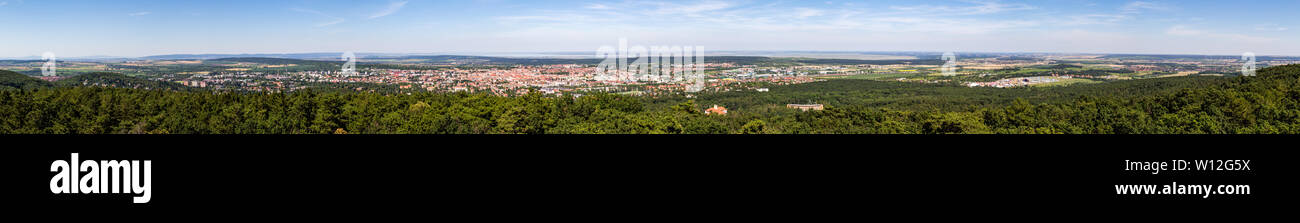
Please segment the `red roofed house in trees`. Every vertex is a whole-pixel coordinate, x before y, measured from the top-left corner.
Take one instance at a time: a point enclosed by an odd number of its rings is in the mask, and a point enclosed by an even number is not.
[[[717,105],[713,105],[713,107],[706,110],[704,112],[708,115],[718,114],[719,115],[725,115],[729,112],[728,111],[725,107],[721,107]]]

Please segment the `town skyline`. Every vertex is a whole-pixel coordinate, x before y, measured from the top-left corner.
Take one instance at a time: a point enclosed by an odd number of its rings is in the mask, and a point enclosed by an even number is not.
[[[1300,56],[1300,46],[1290,41],[1300,37],[1294,28],[1297,15],[1285,12],[1300,6],[1294,1],[1007,1],[828,1],[806,2],[758,1],[451,1],[274,1],[173,2],[169,1],[32,1],[0,0],[0,19],[22,22],[0,24],[1,28],[24,34],[0,37],[6,43],[0,51],[0,58],[27,58],[51,51],[64,58],[101,56],[130,57],[177,54],[241,54],[351,52],[406,54],[469,54],[487,52],[590,52],[601,46],[616,45],[619,38],[627,38],[635,45],[667,45],[702,46],[714,51],[927,52],[1238,55],[1249,51],[1259,55]],[[652,17],[662,22],[639,22]]]

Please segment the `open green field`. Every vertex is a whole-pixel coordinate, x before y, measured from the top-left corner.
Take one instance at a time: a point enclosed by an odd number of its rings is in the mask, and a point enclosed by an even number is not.
[[[862,74],[846,76],[826,77],[820,77],[826,79],[838,79],[861,80],[884,80],[902,78],[907,78],[916,77],[921,75],[917,73],[876,73],[872,74]]]
[[[1050,83],[1044,84],[1032,85],[1030,86],[1037,87],[1052,87],[1067,86],[1079,84],[1091,84],[1104,83],[1101,81],[1078,78],[1074,78],[1072,79],[1063,79],[1057,82]]]

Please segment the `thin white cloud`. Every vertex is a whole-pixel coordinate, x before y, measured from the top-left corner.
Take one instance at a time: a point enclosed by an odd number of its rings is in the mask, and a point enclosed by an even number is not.
[[[318,27],[323,27],[330,26],[342,23],[347,20],[339,17],[332,16],[328,14],[318,11],[309,9],[295,8],[291,8],[290,10],[298,12],[313,14],[320,16],[329,18],[330,20],[322,23],[318,23],[313,26]]]
[[[10,4],[11,3],[17,7],[22,5],[26,2],[23,0],[7,0],[3,1],[0,1],[0,7],[4,7]]]
[[[993,14],[1005,12],[1037,9],[1034,7],[1026,4],[1016,3],[1007,4],[994,0],[988,1],[966,1],[975,5],[971,6],[942,6],[928,5],[906,6],[892,6],[891,9],[901,12],[920,14],[958,15],[978,15]]]
[[[1134,14],[1141,13],[1145,11],[1166,11],[1172,9],[1170,6],[1160,3],[1141,1],[1134,1],[1125,5],[1120,9],[1125,13]]]
[[[1105,25],[1114,24],[1131,19],[1133,18],[1128,15],[1106,14],[1089,14],[1087,15],[1082,15],[1068,16],[1069,19],[1063,22],[1063,24],[1068,25]]]
[[[322,23],[319,23],[314,26],[317,27],[323,27],[330,26],[342,23],[346,21],[345,19],[339,18],[334,20]]]
[[[666,15],[697,15],[701,13],[716,11],[730,8],[734,6],[733,4],[727,2],[715,1],[703,1],[695,4],[678,4],[661,2],[643,3],[641,4],[648,4],[657,6],[656,10],[651,11],[651,14]]]
[[[1176,25],[1166,30],[1166,34],[1174,36],[1203,38],[1232,40],[1233,42],[1246,43],[1270,43],[1280,40],[1275,38],[1257,36],[1253,36],[1236,33],[1225,33],[1215,32],[1197,29],[1184,25]]]
[[[135,17],[142,16],[143,16],[151,14],[151,12],[147,12],[147,11],[145,12],[141,12],[131,13],[127,15],[130,16]]]
[[[810,17],[820,16],[824,15],[824,11],[816,9],[806,8],[797,8],[794,10],[794,14],[796,18],[804,19]]]
[[[395,13],[401,10],[409,1],[396,1],[398,2],[393,2],[388,5],[387,8],[368,17],[368,19],[374,19],[384,17]]]
[[[314,14],[321,15],[325,15],[324,13],[314,10],[309,9],[297,8],[290,8],[290,10],[298,12],[301,12]]]
[[[530,25],[522,29],[549,29],[617,26],[627,28],[687,30],[733,29],[764,32],[773,31],[865,31],[894,33],[917,32],[956,33],[964,34],[979,33],[991,33],[1011,29],[1038,26],[1043,23],[1028,19],[1005,19],[959,18],[953,16],[988,14],[1033,9],[1034,7],[1022,4],[1006,4],[996,1],[968,1],[975,4],[959,7],[938,6],[934,7],[894,7],[890,10],[879,11],[850,8],[824,8],[790,7],[775,3],[760,5],[737,5],[729,2],[707,1],[689,4],[665,2],[628,1],[616,4],[598,6],[606,10],[578,10],[542,11],[538,13],[496,17],[495,20],[507,25]],[[667,27],[656,25],[638,23],[645,18],[655,18],[663,20],[663,24],[675,24]],[[932,12],[933,8],[946,13],[926,14]]]
[[[740,49],[748,47],[794,49],[837,49],[835,44],[848,44],[862,49],[897,50],[960,49],[1006,51],[1059,51],[1176,52],[1196,43],[1241,43],[1237,47],[1276,45],[1283,40],[1273,36],[1228,33],[1191,26],[1166,26],[1134,35],[1126,29],[1114,30],[1106,27],[1138,27],[1143,25],[1129,23],[1143,16],[1129,12],[1150,12],[1176,9],[1168,5],[1146,2],[1124,4],[1101,10],[1110,12],[1064,13],[1042,10],[1035,6],[1006,1],[963,1],[953,4],[914,6],[873,5],[869,6],[842,6],[838,2],[830,7],[812,6],[781,2],[755,4],[750,1],[656,2],[631,0],[620,2],[593,4],[575,4],[567,9],[536,10],[495,17],[495,21],[506,27],[487,36],[504,41],[544,42],[557,49],[576,48],[607,42],[610,38],[623,37],[676,44],[686,43]],[[1278,26],[1260,26],[1259,30],[1277,30]],[[1195,23],[1195,21],[1163,22],[1163,24]],[[1236,50],[1225,45],[1224,49],[1203,49],[1207,52],[1215,50]],[[647,18],[657,19],[657,23],[644,23]],[[1255,27],[1246,26],[1247,32]]]
[[[1263,24],[1255,26],[1255,30],[1260,31],[1267,31],[1276,32],[1285,31],[1289,30],[1289,28],[1276,25],[1277,24]]]
[[[604,10],[611,9],[611,7],[603,4],[591,4],[586,6],[583,8],[599,10]]]
[[[1205,31],[1191,28],[1184,25],[1177,25],[1166,29],[1165,33],[1169,35],[1182,36],[1202,36],[1206,33]]]
[[[548,22],[571,23],[575,23],[585,21],[589,21],[594,18],[590,16],[577,14],[554,14],[550,15],[535,15],[513,16],[504,16],[495,18],[496,20],[509,23],[534,22]]]

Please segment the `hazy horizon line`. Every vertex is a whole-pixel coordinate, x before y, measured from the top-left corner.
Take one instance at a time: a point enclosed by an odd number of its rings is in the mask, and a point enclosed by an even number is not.
[[[960,54],[1048,54],[1068,55],[1158,55],[1181,56],[1239,56],[1235,54],[1189,53],[1135,53],[1129,52],[1107,53],[1061,52],[1037,52],[1027,51],[1023,52],[1011,51],[934,51],[928,50],[906,51],[837,50],[711,50],[706,52],[705,56],[770,56],[756,54],[712,55],[708,54],[727,53],[818,53],[841,54],[850,53],[854,54],[869,53],[937,53],[952,52]],[[459,51],[404,53],[396,52],[354,52],[358,54],[380,54],[408,56],[474,56],[497,57],[513,57],[507,54],[542,54],[531,56],[546,57],[541,55],[552,54],[556,56],[588,56],[595,57],[596,50],[586,51],[575,51]],[[264,53],[177,53],[155,54],[140,56],[125,56],[103,55],[73,56],[62,57],[58,58],[79,59],[137,59],[151,57],[190,55],[230,55],[234,56],[243,55],[295,55],[318,54],[340,54],[346,51],[327,52],[317,51],[315,52],[286,52]],[[40,59],[40,54],[20,57],[0,57],[0,60],[29,60],[33,58]],[[1255,54],[1259,56],[1288,57],[1300,57],[1300,55],[1270,54]]]

